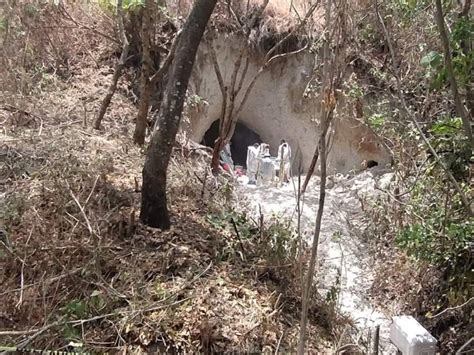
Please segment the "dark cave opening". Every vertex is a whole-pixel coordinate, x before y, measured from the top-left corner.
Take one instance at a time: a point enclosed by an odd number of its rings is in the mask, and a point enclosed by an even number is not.
[[[369,160],[368,162],[367,160],[367,168],[371,168],[377,166],[378,166],[378,162],[373,160]]]
[[[231,152],[234,165],[240,165],[246,168],[247,147],[256,143],[261,143],[263,142],[259,135],[254,131],[241,122],[237,122],[234,134],[230,143]],[[219,120],[215,120],[205,134],[201,144],[211,147],[213,147],[214,143],[218,136],[219,130]]]

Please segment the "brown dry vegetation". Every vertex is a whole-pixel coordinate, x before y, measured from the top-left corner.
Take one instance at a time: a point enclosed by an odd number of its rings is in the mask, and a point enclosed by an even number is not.
[[[102,133],[90,127],[109,82],[119,50],[113,17],[92,4],[68,5],[62,10],[46,2],[32,1],[0,8],[2,42],[0,77],[0,227],[0,345],[25,345],[29,347],[66,348],[71,341],[96,350],[165,351],[268,351],[293,349],[296,343],[300,305],[300,270],[292,263],[284,267],[268,256],[272,250],[265,235],[271,227],[251,223],[252,238],[242,242],[220,210],[233,207],[232,186],[226,178],[213,179],[204,172],[210,158],[205,152],[181,137],[172,158],[169,190],[174,228],[166,233],[142,227],[135,219],[139,209],[141,171],[144,153],[130,142],[136,113],[134,82],[138,58],[132,58],[104,121]],[[443,271],[413,260],[394,247],[398,218],[407,226],[417,218],[407,209],[399,216],[390,197],[365,211],[370,214],[366,234],[379,260],[378,277],[373,288],[373,298],[380,304],[415,315],[437,335],[445,352],[455,352],[472,334],[472,305],[430,320],[430,316],[452,305],[445,293],[449,280],[443,279]],[[350,1],[347,60],[353,75],[345,82],[347,91],[358,89],[364,93],[363,118],[382,112],[387,118],[382,134],[394,154],[399,188],[408,189],[426,153],[399,110],[387,46],[375,14],[372,1]],[[396,58],[407,100],[427,128],[441,116],[454,111],[448,94],[429,92],[419,63],[426,51],[440,48],[428,7],[406,21],[391,1],[381,8],[396,50]],[[289,9],[290,1],[271,0],[252,40],[256,49],[266,50],[298,25],[298,15]],[[331,341],[338,336],[341,323],[319,299],[312,300],[309,351],[329,350]],[[169,5],[169,19],[155,32],[155,45],[168,49],[175,27],[187,13],[191,1],[180,1]],[[238,26],[221,1],[210,24],[215,30],[235,31]],[[300,33],[289,45],[300,48],[308,37],[321,32],[321,12],[314,13],[311,32]],[[247,0],[232,1],[236,11],[246,12]],[[134,55],[139,51],[139,31],[131,35]],[[304,17],[306,1],[293,1],[299,15]],[[251,0],[251,10],[261,2]],[[443,174],[438,174],[438,182],[443,183]],[[206,187],[202,197],[203,179]]]
[[[416,138],[406,135],[414,133],[400,109],[400,101],[396,93],[396,82],[392,75],[391,61],[386,39],[376,16],[373,3],[360,1],[354,9],[354,19],[364,19],[353,22],[354,40],[352,47],[353,73],[354,86],[364,93],[364,113],[366,118],[375,113],[385,117],[384,125],[376,131],[386,138],[386,143],[394,154],[394,169],[396,181],[389,194],[366,207],[367,225],[364,235],[373,246],[372,250],[378,261],[377,276],[371,291],[374,301],[391,309],[396,314],[412,314],[438,339],[441,353],[454,353],[469,340],[473,333],[473,305],[465,302],[473,296],[472,252],[467,251],[464,256],[465,271],[459,273],[462,283],[456,284],[454,275],[449,276],[450,268],[409,257],[404,249],[396,247],[396,239],[406,227],[429,219],[431,215],[420,215],[415,212],[423,202],[410,200],[410,193],[417,188],[426,189],[425,193],[434,188],[433,181],[441,185],[438,200],[428,208],[434,215],[438,209],[455,210],[454,205],[447,204],[446,196],[453,196],[445,175],[426,154],[426,145]],[[451,95],[447,91],[431,89],[426,70],[419,64],[428,51],[440,51],[439,33],[434,25],[433,4],[428,2],[408,15],[393,3],[381,2],[380,7],[394,46],[396,65],[401,74],[401,82],[406,100],[428,135],[432,126],[444,118],[456,116]],[[473,176],[464,179],[471,190],[466,189],[469,198],[472,203]],[[458,243],[454,237],[445,247],[448,251]],[[465,215],[464,224],[473,226],[473,218]],[[427,246],[429,253],[437,253],[436,246]],[[394,196],[401,192],[402,202],[398,204]],[[443,231],[438,236],[446,237]],[[455,309],[442,312],[451,307]]]
[[[131,137],[136,110],[127,80],[122,80],[104,122],[104,132],[92,130],[91,123],[111,77],[115,45],[103,36],[113,36],[108,18],[86,7],[67,7],[77,24],[51,5],[36,5],[34,14],[28,5],[10,10],[10,33],[4,37],[5,51],[2,59],[0,117],[2,123],[0,155],[1,238],[0,249],[0,344],[32,348],[65,349],[84,348],[99,351],[127,350],[131,352],[221,351],[258,352],[291,349],[296,345],[300,304],[299,272],[295,262],[280,263],[274,259],[268,236],[271,221],[264,225],[253,224],[251,237],[242,241],[220,213],[232,207],[232,185],[225,176],[212,179],[206,172],[210,157],[205,151],[181,137],[173,155],[169,177],[169,193],[174,227],[167,232],[146,228],[135,221],[140,199],[140,179],[144,153],[132,144]],[[311,306],[308,350],[319,351],[329,348],[341,321],[315,296]],[[72,30],[59,31],[68,23]]]

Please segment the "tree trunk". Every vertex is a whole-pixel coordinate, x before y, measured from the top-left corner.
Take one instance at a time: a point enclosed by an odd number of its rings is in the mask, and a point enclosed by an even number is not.
[[[298,344],[298,355],[303,355],[305,351],[307,316],[315,269],[318,251],[319,238],[320,236],[325,199],[326,177],[327,177],[326,170],[326,137],[323,132],[320,137],[320,147],[319,147],[321,158],[321,165],[320,163],[321,173],[320,188],[318,210],[317,212],[315,229],[312,243],[312,249],[309,268],[305,280],[303,287],[302,311],[301,315],[299,341]]]
[[[302,286],[302,306],[297,354],[302,355],[305,353],[306,331],[310,298],[311,292],[313,285],[320,236],[325,198],[326,181],[327,175],[326,169],[327,165],[326,140],[326,133],[329,127],[332,115],[328,114],[335,109],[331,103],[333,84],[333,78],[329,75],[334,75],[335,63],[337,57],[337,53],[330,71],[329,50],[330,41],[329,34],[331,22],[331,14],[332,0],[327,0],[325,12],[325,40],[323,50],[323,71],[324,71],[321,90],[321,124],[320,122],[321,131],[319,141],[319,150],[318,152],[321,157],[320,168],[321,174],[318,209],[315,224],[315,229],[313,237],[310,262],[307,274]]]
[[[217,175],[219,172],[220,153],[225,145],[223,139],[220,137],[218,137],[214,144],[211,161],[211,170],[213,174],[213,175]]]
[[[324,43],[323,50],[323,62],[324,74],[320,97],[321,97],[321,117],[322,123],[326,118],[326,112],[324,104],[322,99],[324,96],[324,91],[329,70],[328,65],[329,67],[329,38],[326,38]],[[314,172],[319,156],[319,147],[322,142],[319,141],[315,149],[310,166],[306,175],[301,191],[302,194],[304,194],[309,183],[311,177]],[[326,9],[327,22],[326,26],[329,26],[330,17],[327,13],[328,10]],[[325,138],[326,134],[325,131],[321,133]],[[329,128],[329,125],[326,126]]]
[[[107,93],[102,103],[100,108],[99,113],[94,122],[93,127],[96,129],[100,129],[101,123],[110,104],[112,98],[116,90],[118,81],[120,77],[128,56],[129,46],[129,42],[126,36],[124,28],[124,20],[122,4],[124,2],[121,0],[117,0],[117,17],[119,34],[121,38],[122,44],[122,52],[119,60],[114,70],[114,74],[110,85]]]
[[[474,140],[472,132],[470,120],[461,100],[458,90],[458,87],[454,72],[449,41],[445,27],[444,18],[441,0],[435,0],[436,8],[436,19],[441,40],[444,50],[444,56],[447,73],[452,93],[455,103],[457,113],[462,120],[465,133],[470,143],[472,148],[474,148]]]
[[[396,87],[403,111],[408,119],[409,118],[416,128],[422,139],[435,159],[435,160],[445,172],[448,177],[451,181],[455,189],[459,195],[466,211],[470,217],[474,216],[474,212],[469,201],[458,182],[445,164],[441,159],[436,150],[434,149],[412,111],[408,107],[407,103],[404,96],[399,73],[397,66],[395,64],[395,52],[392,45],[391,40],[383,19],[379,11],[377,0],[375,0],[374,3],[377,16],[384,33],[385,39],[386,39],[392,61],[393,75],[396,81],[397,86]],[[444,29],[444,22],[443,27]]]
[[[474,88],[472,80],[465,84],[466,96],[466,104],[468,112],[468,116],[471,121],[474,116]],[[471,11],[471,0],[465,0],[463,8],[459,15],[459,19],[467,22],[471,21],[470,17]],[[460,45],[464,55],[467,57],[469,56],[472,50],[472,39],[468,38],[462,38]]]
[[[306,190],[309,183],[310,179],[314,173],[318,159],[319,159],[319,141],[317,146],[316,146],[314,154],[303,184],[301,191],[302,194],[304,194]],[[332,113],[330,113],[328,118],[326,118],[330,121],[332,121]],[[329,128],[330,124],[328,124],[327,127],[326,132],[323,132],[326,137],[327,131]],[[327,151],[330,149],[326,149]]]
[[[172,150],[179,127],[185,97],[197,50],[208,21],[214,9],[217,0],[196,0],[184,27],[176,51],[175,58],[167,85],[163,101],[158,118],[158,129],[154,131],[147,154],[142,174],[143,179],[141,209],[140,218],[143,223],[149,226],[164,229],[168,229],[171,225],[167,205],[166,188],[167,170]]]
[[[147,124],[147,119],[151,94],[151,83],[150,79],[152,72],[153,63],[150,54],[150,39],[153,27],[152,28],[152,23],[154,4],[154,0],[146,0],[142,20],[142,60],[140,80],[140,95],[139,106],[136,121],[135,129],[133,137],[135,143],[139,145],[143,145],[145,141],[145,136]]]

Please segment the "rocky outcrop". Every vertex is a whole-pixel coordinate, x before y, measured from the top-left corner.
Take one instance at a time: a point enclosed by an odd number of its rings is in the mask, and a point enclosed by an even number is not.
[[[252,130],[271,146],[271,153],[275,154],[281,139],[287,140],[292,147],[293,152],[301,154],[304,170],[308,168],[316,145],[318,134],[317,120],[318,109],[316,100],[303,97],[315,65],[315,56],[308,51],[303,51],[275,62],[260,76],[242,110],[238,121]],[[344,114],[339,112],[335,124],[328,164],[329,172],[347,172],[354,169],[360,169],[363,161],[374,160],[380,165],[388,164],[392,158],[380,140],[369,127],[352,117],[352,113]],[[206,44],[201,44],[190,85],[190,94],[198,96],[206,102],[188,111],[190,121],[186,128],[193,140],[200,142],[214,121],[218,119],[221,111],[222,96],[212,62]],[[244,47],[244,42],[236,36],[222,33],[216,36],[213,42],[221,72],[225,83],[229,83],[233,71],[235,60]],[[243,88],[236,99],[237,103],[241,100],[246,88],[261,66],[262,56],[255,51],[250,51],[249,65]]]

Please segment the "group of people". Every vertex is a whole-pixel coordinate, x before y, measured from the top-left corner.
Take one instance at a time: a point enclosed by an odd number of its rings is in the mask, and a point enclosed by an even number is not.
[[[256,143],[247,148],[246,164],[247,168],[246,175],[248,179],[248,184],[255,185],[260,185],[274,182],[277,176],[280,183],[288,183],[290,178],[291,166],[291,149],[288,143],[282,139],[278,148],[278,152],[276,157],[272,157],[270,153],[270,146],[266,143]],[[220,154],[220,163],[224,170],[238,177],[243,176],[244,173],[239,166],[235,167],[231,153],[230,144],[226,144]]]
[[[281,183],[285,183],[289,182],[291,166],[291,149],[289,145],[285,140],[281,140],[278,150],[277,158],[270,155],[270,146],[265,143],[258,144],[258,143],[248,147],[247,152],[247,158],[246,162],[247,168],[247,176],[249,180],[248,184],[262,184],[274,182],[276,175]]]

